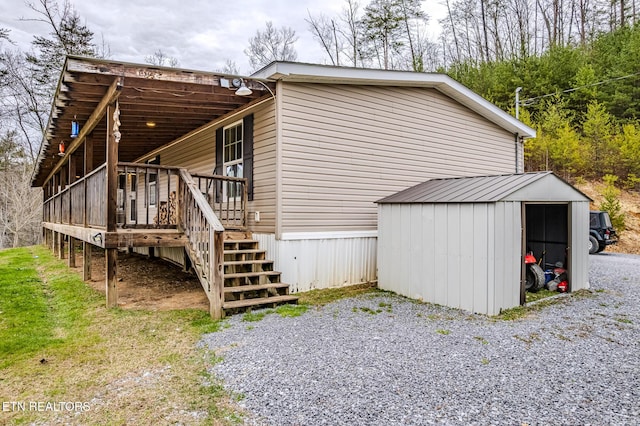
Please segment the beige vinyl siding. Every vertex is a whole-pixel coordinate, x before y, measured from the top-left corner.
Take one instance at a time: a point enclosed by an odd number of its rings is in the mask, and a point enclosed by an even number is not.
[[[248,211],[249,229],[256,232],[275,233],[275,108],[273,102],[268,102],[243,115],[254,114],[254,200],[250,202]],[[213,173],[215,165],[215,135],[216,129],[241,119],[243,117],[234,117],[196,133],[180,142],[163,150],[159,153],[162,165],[184,167],[193,173]],[[254,217],[254,211],[260,211],[260,222],[255,224]]]
[[[376,200],[431,178],[508,173],[516,172],[515,136],[434,89],[370,86],[303,84],[283,84],[282,106],[282,232],[375,230],[377,221]]]
[[[270,233],[275,233],[276,199],[276,152],[275,107],[274,102],[270,102],[254,113],[254,170],[253,175],[254,199],[249,204],[249,212],[248,217],[249,229],[255,232]],[[256,223],[253,216],[255,211],[260,211],[260,222]]]

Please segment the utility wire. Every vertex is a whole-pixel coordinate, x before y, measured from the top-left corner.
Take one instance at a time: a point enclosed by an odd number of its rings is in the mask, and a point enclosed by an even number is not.
[[[535,103],[539,100],[547,97],[554,96],[563,93],[568,93],[576,91],[584,88],[602,85],[608,83],[625,79],[635,76],[640,75],[640,72],[636,72],[628,75],[613,78],[595,83],[589,84],[574,88],[568,89],[558,92],[552,93],[530,98],[520,101],[521,106],[529,106]]]

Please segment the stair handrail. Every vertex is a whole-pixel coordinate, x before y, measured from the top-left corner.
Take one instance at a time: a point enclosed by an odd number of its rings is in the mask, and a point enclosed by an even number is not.
[[[215,319],[220,319],[223,315],[222,307],[223,297],[223,247],[224,243],[223,234],[225,229],[204,196],[200,191],[189,172],[181,167],[180,172],[181,181],[180,196],[181,194],[179,225],[183,230],[189,242],[188,252],[194,264],[194,268],[202,283],[210,303],[210,314]]]

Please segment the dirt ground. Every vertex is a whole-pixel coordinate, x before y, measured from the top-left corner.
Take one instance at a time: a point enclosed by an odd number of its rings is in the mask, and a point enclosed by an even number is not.
[[[192,308],[205,310],[209,309],[208,299],[197,278],[194,274],[183,272],[181,268],[166,261],[141,255],[119,252],[118,259],[118,305],[124,309],[167,310]],[[90,286],[101,292],[105,293],[105,266],[104,251],[93,247]],[[82,256],[80,251],[76,256],[76,270],[81,276],[82,272]]]

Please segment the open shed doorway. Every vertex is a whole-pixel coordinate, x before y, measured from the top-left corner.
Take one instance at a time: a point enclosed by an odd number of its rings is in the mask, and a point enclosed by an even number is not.
[[[570,276],[571,266],[569,262],[570,257],[569,248],[569,241],[571,241],[569,218],[569,204],[532,204],[526,203],[525,208],[525,251],[533,253],[543,270],[553,269],[557,262],[561,262]],[[521,300],[525,300],[524,287],[522,287]],[[572,288],[570,278],[568,292]]]

